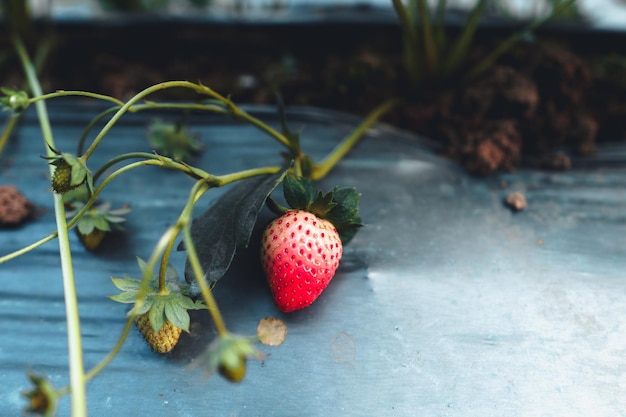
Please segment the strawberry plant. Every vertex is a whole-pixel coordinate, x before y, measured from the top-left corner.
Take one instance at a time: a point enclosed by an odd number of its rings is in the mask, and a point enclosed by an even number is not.
[[[237,335],[228,330],[212,290],[230,267],[238,250],[249,245],[260,212],[266,204],[276,211],[278,218],[268,226],[259,263],[265,269],[269,286],[279,311],[288,312],[307,307],[318,297],[331,280],[340,263],[343,247],[361,226],[357,207],[359,196],[354,189],[337,187],[326,193],[319,192],[315,182],[325,177],[379,118],[393,107],[394,101],[385,102],[377,108],[324,158],[318,161],[306,154],[300,134],[289,130],[283,104],[279,101],[280,128],[273,127],[243,110],[229,98],[204,85],[187,81],[168,81],[150,86],[126,101],[105,95],[83,91],[56,91],[44,94],[29,52],[16,31],[11,39],[25,71],[29,91],[3,88],[0,105],[9,112],[9,121],[14,120],[33,106],[42,130],[43,163],[48,164],[56,229],[38,241],[0,256],[0,264],[22,256],[52,240],[58,241],[66,309],[69,361],[69,386],[57,388],[43,375],[31,374],[33,388],[25,393],[28,411],[47,416],[55,415],[59,398],[70,394],[72,417],[86,416],[87,382],[96,377],[117,355],[134,326],[155,353],[166,354],[175,349],[182,333],[191,331],[189,310],[202,310],[211,316],[217,335],[194,364],[209,374],[216,373],[235,384],[244,380],[248,360],[262,357],[257,344],[280,345],[287,330],[277,319],[264,318],[259,324],[256,336]],[[156,167],[181,173],[193,181],[181,210],[162,233],[145,260],[139,259],[140,276],[112,277],[112,283],[120,292],[109,297],[113,301],[129,305],[125,325],[117,342],[97,365],[87,370],[84,366],[76,288],[77,275],[73,265],[73,250],[68,233],[73,229],[88,250],[95,250],[108,231],[119,229],[130,209],[126,206],[113,210],[110,202],[101,200],[110,183],[143,167]],[[189,157],[201,150],[201,144],[182,122],[176,125],[155,121],[149,126],[148,135],[154,153],[136,151],[117,155],[108,161],[97,163],[92,157],[104,141],[115,141],[112,129],[128,113],[148,113],[155,110],[211,113],[231,118],[256,128],[261,138],[270,138],[284,149],[273,164],[216,175],[190,163]],[[55,98],[76,96],[106,102],[111,107],[94,115],[76,142],[76,150],[57,148],[53,135],[53,121],[48,116],[46,102]],[[196,94],[201,99],[187,102],[160,102],[147,98],[167,89],[184,89]],[[203,213],[193,216],[205,193],[227,185],[233,185]],[[169,261],[175,248],[186,251],[183,281]],[[270,197],[281,185],[289,208],[281,206]],[[7,123],[3,136],[4,144],[18,123]]]

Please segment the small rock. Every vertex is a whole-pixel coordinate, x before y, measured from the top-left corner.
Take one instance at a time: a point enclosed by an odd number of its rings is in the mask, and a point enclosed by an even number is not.
[[[505,201],[506,205],[510,208],[515,211],[520,211],[526,208],[527,202],[525,196],[519,192],[513,192],[508,195]]]

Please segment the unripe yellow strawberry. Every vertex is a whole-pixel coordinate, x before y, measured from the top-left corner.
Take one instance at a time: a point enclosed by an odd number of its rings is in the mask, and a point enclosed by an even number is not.
[[[81,233],[77,228],[76,232],[81,242],[87,250],[92,251],[96,250],[99,246],[103,240],[106,235],[106,231],[95,228],[88,234]]]
[[[153,275],[148,283],[147,288],[144,281],[129,277],[121,278],[112,278],[114,285],[123,292],[109,297],[115,301],[127,304],[134,303],[134,307],[129,313],[134,319],[135,325],[152,350],[162,354],[170,352],[177,344],[183,331],[189,332],[190,317],[187,310],[207,309],[201,300],[192,300],[189,295],[189,288],[187,283],[181,283],[175,270],[168,264],[166,268],[160,269],[161,276]],[[143,274],[147,272],[148,264],[138,257],[138,264]]]
[[[230,361],[226,361],[222,360],[218,367],[218,372],[225,378],[229,381],[237,383],[242,381],[246,373],[246,368],[247,358],[244,354],[240,354],[235,358]]]
[[[168,353],[175,347],[179,340],[182,330],[181,328],[174,325],[167,319],[159,331],[155,332],[150,323],[148,312],[135,317],[135,323],[137,328],[153,351],[160,353]]]

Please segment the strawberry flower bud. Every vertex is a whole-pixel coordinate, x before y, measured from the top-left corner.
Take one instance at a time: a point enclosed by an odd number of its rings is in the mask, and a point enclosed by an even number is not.
[[[26,92],[18,90],[13,90],[5,88],[0,88],[0,90],[5,96],[0,99],[0,106],[7,110],[11,111],[15,113],[21,113],[27,109],[30,103],[29,98]]]
[[[55,168],[51,182],[53,191],[58,194],[63,194],[75,189],[84,184],[88,185],[86,186],[90,193],[93,188],[93,179],[91,171],[87,167],[85,163],[80,158],[68,153],[62,153],[54,149],[52,149],[56,156],[44,157],[44,159],[50,160],[50,164],[55,166]]]

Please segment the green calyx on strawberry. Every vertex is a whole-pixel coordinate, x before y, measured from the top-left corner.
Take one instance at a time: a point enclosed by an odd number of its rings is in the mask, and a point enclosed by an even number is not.
[[[159,276],[152,276],[147,286],[143,286],[143,281],[125,276],[125,278],[112,278],[113,284],[123,292],[108,298],[121,303],[135,304],[128,314],[135,318],[136,326],[153,351],[160,353],[166,353],[172,350],[177,344],[182,331],[189,332],[190,317],[187,310],[197,310],[207,308],[201,301],[194,301],[189,297],[188,284],[180,281],[176,272],[169,264],[165,272],[165,290],[159,290]],[[143,273],[146,268],[146,263],[138,257],[138,264]]]
[[[115,230],[123,230],[122,223],[127,220],[123,217],[131,211],[130,207],[126,206],[112,210],[110,201],[91,206],[77,222],[76,232],[81,242],[87,250],[92,251],[97,249],[108,232]],[[80,211],[85,204],[75,201],[70,204],[76,211]],[[75,212],[68,212],[68,216],[72,216]]]
[[[33,373],[29,373],[29,379],[34,386],[31,390],[27,391],[22,394],[28,402],[25,412],[31,414],[35,414],[47,417],[51,417],[56,416],[57,412],[59,395],[50,381],[46,377]]]
[[[343,245],[350,241],[362,225],[358,213],[358,203],[360,196],[353,188],[335,188],[326,194],[320,192],[312,181],[287,175],[283,181],[284,196],[291,209],[281,207],[271,200],[267,201],[273,209],[283,214],[268,225],[263,234],[261,244],[261,262],[277,308],[283,312],[290,312],[307,307],[313,303],[328,286],[338,267],[343,253]]]
[[[56,156],[45,156],[44,159],[50,160],[50,164],[56,166],[52,178],[52,190],[58,194],[63,194],[80,186],[86,184],[89,192],[93,191],[93,177],[91,172],[80,158],[68,153],[62,153],[54,148],[50,148]]]

